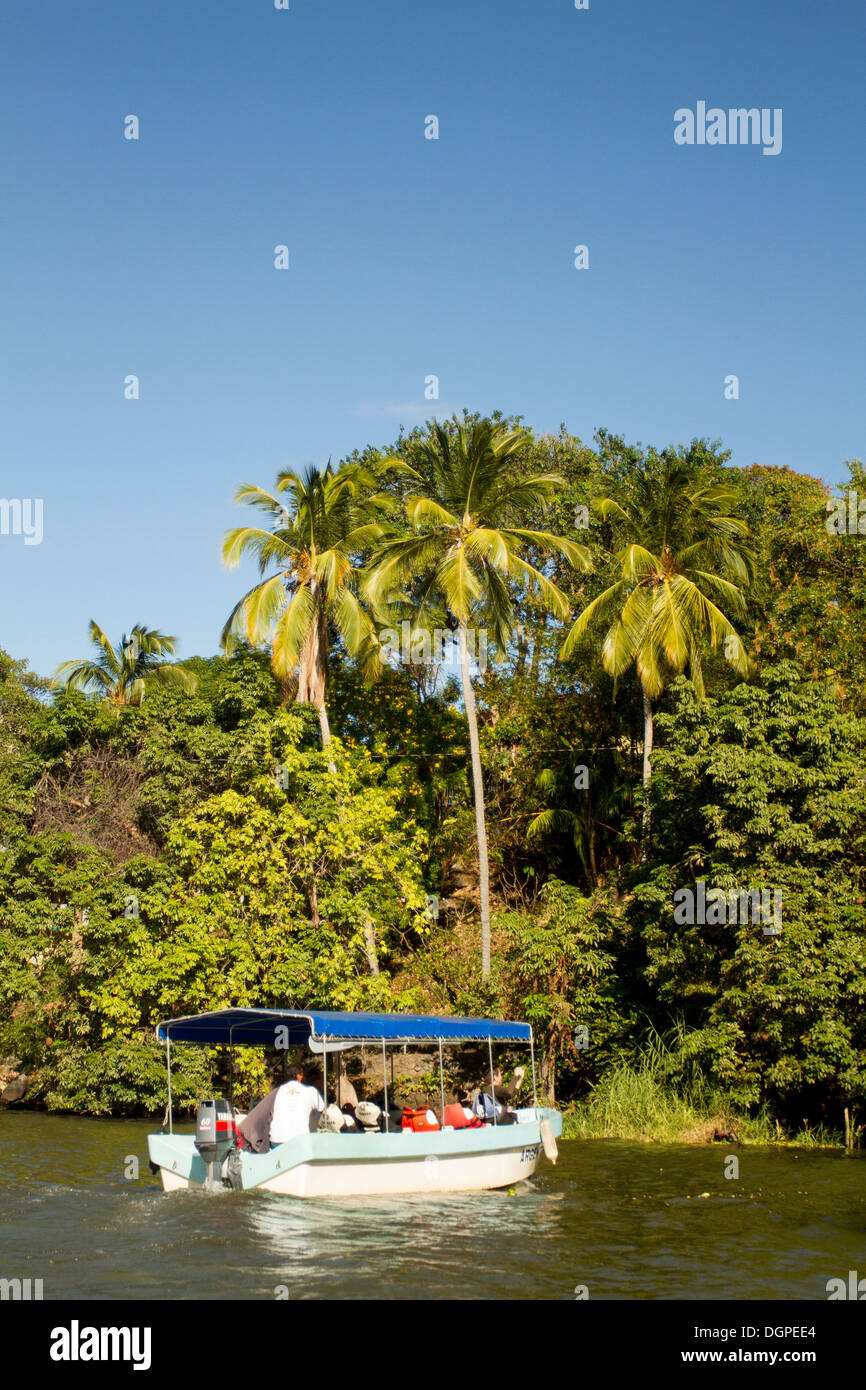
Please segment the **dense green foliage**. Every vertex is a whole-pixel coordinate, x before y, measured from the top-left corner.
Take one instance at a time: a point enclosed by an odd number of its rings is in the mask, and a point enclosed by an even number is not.
[[[555,437],[520,434],[508,460],[521,559],[538,579],[518,585],[491,531],[475,547],[480,579],[466,614],[420,564],[400,571],[405,593],[386,595],[390,607],[456,633],[461,621],[490,625],[489,666],[472,670],[490,871],[492,973],[483,978],[470,735],[457,660],[432,664],[419,653],[372,676],[369,652],[324,609],[318,651],[331,739],[323,745],[319,714],[271,664],[270,644],[184,662],[185,681],[149,683],[138,704],[55,689],[0,652],[0,1051],[31,1078],[27,1102],[99,1114],[163,1109],[165,1073],[153,1030],[160,1017],[232,1003],[503,1013],[533,1021],[545,1090],[590,1103],[604,1133],[628,1096],[667,1086],[690,1116],[701,1095],[719,1112],[841,1129],[843,1108],[866,1113],[866,727],[863,671],[866,634],[866,538],[828,531],[826,486],[785,469],[733,469],[717,444],[644,452],[602,430],[592,449],[563,431]],[[635,660],[611,664],[603,649],[607,625],[573,624],[604,593],[616,590],[613,618],[627,611],[629,566],[621,520],[600,498],[633,498],[675,474],[684,496],[722,498],[737,546],[749,548],[729,613],[745,648],[726,652],[724,623],[681,631],[669,610],[664,679],[651,684],[655,737],[651,783],[643,778],[644,692]],[[364,585],[379,542],[403,557],[447,522],[412,499],[429,457],[429,435],[417,430],[385,450],[366,450],[347,461],[355,480],[374,479],[383,526],[361,531],[345,550],[369,648],[384,590]],[[676,902],[697,889],[777,894],[781,932],[732,912],[677,920]],[[220,1060],[196,1049],[178,1049],[175,1099],[190,1105]],[[725,612],[724,566],[705,584]],[[485,545],[510,586],[506,594],[485,562]],[[261,1082],[261,1060],[246,1058],[246,1082]],[[564,598],[557,606],[538,602],[545,583]],[[864,491],[863,467],[853,463],[852,486]],[[454,534],[474,533],[461,512]],[[654,640],[647,625],[628,641]]]

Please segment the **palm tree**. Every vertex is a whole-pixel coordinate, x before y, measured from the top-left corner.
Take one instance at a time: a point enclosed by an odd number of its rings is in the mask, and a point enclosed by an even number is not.
[[[69,690],[95,691],[116,706],[140,705],[148,688],[154,685],[177,686],[191,694],[198,688],[198,678],[182,666],[169,664],[163,657],[174,653],[177,638],[137,624],[114,646],[101,628],[92,619],[89,626],[89,635],[98,655],[95,660],[67,661],[58,666],[52,682]]]
[[[523,475],[509,466],[529,439],[528,432],[486,419],[460,422],[455,418],[446,425],[435,422],[418,448],[414,473],[418,489],[407,498],[407,515],[414,534],[386,539],[372,560],[364,590],[375,607],[410,599],[417,619],[442,605],[457,634],[463,696],[469,731],[478,854],[483,976],[490,974],[489,874],[482,777],[475,701],[469,666],[468,633],[475,620],[490,623],[494,644],[500,651],[506,649],[514,624],[513,589],[519,586],[532,604],[563,619],[571,612],[568,598],[552,580],[520,553],[527,546],[543,554],[558,553],[573,565],[587,569],[590,555],[585,547],[553,534],[514,525],[521,511],[545,506],[564,480],[556,475]]]
[[[368,670],[376,666],[376,645],[372,621],[357,597],[359,558],[387,534],[385,519],[397,506],[392,496],[376,492],[384,468],[379,464],[346,463],[334,470],[329,462],[324,471],[312,466],[300,475],[288,469],[278,474],[276,496],[247,482],[238,488],[234,500],[259,508],[271,519],[272,530],[243,526],[226,533],[221,554],[226,567],[235,567],[246,554],[256,557],[262,579],[236,604],[224,628],[221,640],[228,648],[239,635],[256,644],[269,641],[275,674],[283,680],[297,678],[296,701],[316,705],[324,748],[330,740],[325,691],[330,623],[335,627],[350,655],[361,657]]]
[[[600,881],[596,846],[598,824],[608,829],[610,820],[615,817],[627,795],[627,782],[621,771],[622,753],[617,748],[593,749],[593,778],[580,783],[575,779],[572,790],[580,792],[577,802],[579,810],[572,809],[575,799],[566,784],[570,778],[571,759],[564,758],[561,765],[542,768],[535,778],[535,786],[539,792],[552,798],[555,804],[535,813],[530,812],[526,830],[526,843],[543,842],[557,835],[566,835],[570,838],[591,888],[595,889]]]
[[[602,657],[605,670],[617,679],[635,662],[642,690],[644,717],[643,766],[644,797],[642,855],[646,855],[650,822],[651,755],[653,744],[653,703],[672,678],[687,668],[699,697],[704,695],[701,653],[706,642],[714,649],[724,640],[726,657],[738,674],[747,677],[752,669],[744,645],[729,619],[713,600],[717,598],[738,615],[746,612],[742,588],[750,583],[755,569],[745,522],[733,514],[738,493],[727,483],[701,484],[686,459],[666,454],[659,466],[641,464],[619,496],[600,499],[596,507],[621,533],[621,546],[616,552],[621,578],[592,601],[580,614],[561,648],[560,657],[568,658],[592,621],[613,619],[603,642]]]

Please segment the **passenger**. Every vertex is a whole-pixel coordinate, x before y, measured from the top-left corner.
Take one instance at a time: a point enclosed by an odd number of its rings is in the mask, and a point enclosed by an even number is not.
[[[402,1099],[396,1091],[389,1087],[387,1112],[385,1108],[385,1093],[383,1089],[370,1096],[369,1100],[378,1106],[382,1112],[380,1123],[380,1128],[386,1131],[400,1131],[402,1127],[402,1114],[405,1107]]]
[[[348,1078],[341,1058],[339,1058],[335,1086],[338,1102],[345,1114],[345,1106],[349,1105],[354,1108],[358,1103],[358,1096],[355,1088]]]
[[[525,1073],[525,1067],[517,1067],[511,1081],[507,1085],[503,1083],[501,1068],[497,1068],[493,1073],[492,1086],[492,1095],[486,1091],[473,1091],[471,1108],[474,1114],[489,1123],[495,1119],[498,1124],[511,1124],[517,1122],[517,1117],[509,1102],[515,1098],[521,1087]]]
[[[274,1145],[286,1142],[301,1134],[308,1133],[317,1128],[318,1116],[324,1109],[324,1101],[316,1086],[308,1084],[312,1075],[311,1070],[298,1066],[294,1078],[279,1087],[274,1102],[270,1128],[270,1143]]]
[[[402,1132],[403,1110],[395,1107],[389,1107],[387,1114],[383,1109],[380,1119],[380,1129],[384,1132]]]
[[[514,1071],[512,1079],[507,1085],[503,1083],[501,1067],[495,1070],[493,1076],[493,1097],[497,1103],[508,1106],[516,1097],[522,1085],[526,1070],[524,1066],[518,1066]]]
[[[355,1120],[362,1132],[366,1134],[379,1131],[382,1112],[378,1105],[370,1101],[361,1101],[355,1109]]]
[[[274,1088],[257,1104],[249,1111],[238,1127],[241,1149],[258,1153],[266,1152],[270,1143],[270,1127],[273,1115],[273,1109],[279,1088]]]
[[[318,1130],[323,1132],[340,1133],[345,1126],[346,1117],[335,1103],[331,1103],[319,1117]]]

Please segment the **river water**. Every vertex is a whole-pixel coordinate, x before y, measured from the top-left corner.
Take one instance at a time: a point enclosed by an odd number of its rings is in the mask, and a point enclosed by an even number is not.
[[[163,1193],[147,1162],[146,1137],[154,1122],[94,1120],[19,1111],[0,1113],[0,1278],[42,1278],[44,1299],[505,1298],[574,1299],[583,1285],[590,1299],[827,1299],[826,1282],[854,1270],[866,1277],[866,1154],[762,1147],[644,1145],[617,1141],[561,1141],[557,1167],[544,1163],[532,1181],[507,1192],[308,1202],[258,1193]],[[724,1177],[728,1154],[739,1157],[739,1180]]]

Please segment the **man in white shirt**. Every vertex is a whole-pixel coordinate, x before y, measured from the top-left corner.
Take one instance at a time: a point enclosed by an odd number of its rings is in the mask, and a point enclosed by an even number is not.
[[[307,1078],[303,1069],[299,1067],[294,1078],[279,1087],[275,1098],[270,1127],[270,1141],[272,1145],[284,1143],[301,1134],[309,1133],[317,1124],[311,1117],[324,1110],[324,1101],[316,1087],[305,1083]]]

